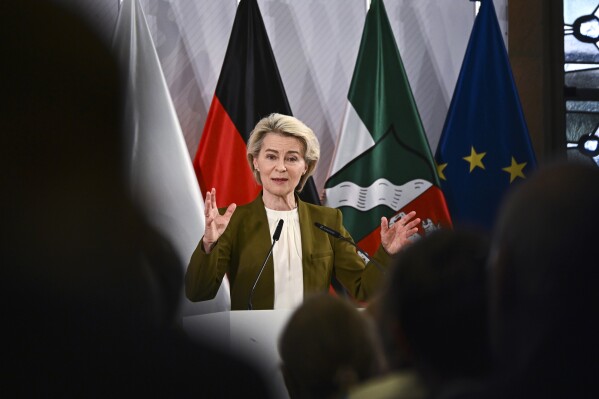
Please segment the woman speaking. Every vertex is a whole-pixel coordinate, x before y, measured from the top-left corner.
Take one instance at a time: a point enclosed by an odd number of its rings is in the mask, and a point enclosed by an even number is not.
[[[231,203],[222,215],[216,207],[216,189],[207,192],[205,202],[205,232],[191,258],[185,277],[186,296],[193,301],[209,300],[214,298],[226,273],[230,282],[231,310],[296,308],[307,294],[329,290],[333,274],[355,300],[366,301],[376,293],[379,281],[384,273],[377,265],[388,265],[389,258],[409,242],[409,237],[416,233],[420,221],[412,211],[390,227],[387,218],[381,218],[381,245],[370,263],[366,265],[352,244],[315,227],[315,222],[325,226],[352,240],[342,223],[342,214],[338,209],[301,202],[297,194],[314,171],[320,155],[319,143],[312,130],[295,117],[279,114],[271,114],[258,122],[247,143],[247,156],[250,167],[258,184],[262,186],[262,193],[251,203],[239,207]]]

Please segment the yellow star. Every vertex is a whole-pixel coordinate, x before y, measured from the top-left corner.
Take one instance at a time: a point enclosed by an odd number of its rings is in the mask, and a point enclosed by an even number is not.
[[[446,180],[446,178],[443,172],[445,168],[446,168],[448,164],[446,163],[441,164],[437,164],[435,160],[435,163],[437,170],[438,175],[440,179],[445,180]]]
[[[527,162],[519,163],[518,164],[515,160],[513,156],[511,159],[511,165],[508,167],[503,168],[502,170],[510,174],[510,183],[512,183],[516,178],[517,177],[524,179],[526,178],[524,174],[523,173],[523,169],[527,164]]]
[[[482,158],[486,155],[486,152],[481,153],[477,153],[473,146],[471,148],[471,152],[470,156],[464,157],[462,158],[465,160],[470,163],[470,172],[472,172],[476,166],[480,167],[481,169],[485,169],[485,168],[482,162]]]

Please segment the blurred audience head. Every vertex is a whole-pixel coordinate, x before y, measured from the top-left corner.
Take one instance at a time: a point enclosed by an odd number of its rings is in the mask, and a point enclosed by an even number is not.
[[[143,396],[166,397],[238,397],[250,393],[267,398],[270,392],[263,376],[248,363],[205,344],[193,342],[179,329],[177,314],[183,287],[183,266],[169,241],[149,224],[130,198],[128,177],[124,154],[122,117],[123,103],[121,69],[108,46],[76,15],[50,0],[21,0],[0,5],[0,51],[6,56],[0,77],[4,100],[0,112],[2,139],[0,163],[3,194],[0,198],[2,211],[1,235],[0,304],[5,325],[1,393],[3,397],[123,397]]]
[[[375,339],[373,327],[369,319],[347,301],[327,294],[317,294],[306,298],[302,305],[291,316],[280,337],[279,350],[282,361],[282,372],[291,398],[343,398],[351,387],[372,377],[380,371],[381,361],[380,350]]]
[[[451,381],[465,379],[479,379],[489,370],[490,354],[488,341],[486,287],[486,272],[485,265],[488,255],[489,242],[484,234],[472,231],[443,229],[438,230],[415,242],[396,255],[382,295],[375,310],[383,339],[391,370],[414,367],[431,389]]]
[[[71,298],[81,298],[101,307],[86,318],[100,320],[99,309],[106,309],[107,314],[151,322],[167,321],[178,301],[172,298],[182,278],[182,267],[168,243],[147,225],[131,202],[125,184],[125,166],[123,161],[121,116],[123,107],[119,66],[109,49],[86,24],[68,11],[48,1],[23,0],[3,8],[1,25],[6,34],[1,46],[4,54],[10,54],[3,64],[2,86],[6,100],[1,109],[0,127],[3,132],[2,159],[2,185],[10,188],[3,198],[3,255],[11,261],[6,283],[22,301],[43,301],[44,306],[50,306],[54,299],[62,305],[71,303]],[[76,311],[86,316],[85,305]],[[161,268],[154,267],[160,258]],[[160,290],[161,299],[155,298]]]
[[[7,34],[1,44],[3,52],[10,55],[3,63],[2,85],[4,98],[1,123],[5,144],[4,148],[14,166],[4,178],[26,179],[40,189],[56,191],[65,187],[56,187],[57,179],[67,188],[74,179],[79,189],[87,182],[87,186],[101,192],[103,188],[112,188],[107,195],[113,193],[116,187],[122,188],[121,122],[122,100],[118,66],[108,49],[88,27],[72,14],[48,1],[26,0],[4,6],[2,10],[2,31]]]
[[[518,381],[523,397],[534,391],[536,395],[588,397],[588,388],[592,386],[596,395],[597,358],[599,354],[594,325],[599,305],[599,282],[597,245],[599,241],[599,169],[594,165],[559,162],[544,166],[509,196],[502,207],[494,237],[490,260],[492,279],[492,330],[495,353],[501,368]]]
[[[80,19],[49,1],[22,0],[2,6],[0,29],[4,38],[0,44],[1,52],[7,55],[1,77],[4,100],[0,110],[2,186],[7,189],[2,197],[2,268],[0,279],[4,320],[9,326],[7,341],[11,343],[4,355],[15,385],[24,392],[66,395],[96,391],[100,396],[99,384],[104,376],[107,387],[118,370],[131,372],[132,358],[138,356],[147,336],[159,328],[173,325],[182,283],[182,266],[170,244],[145,221],[131,201],[125,183],[121,122],[122,102],[119,66],[110,51]],[[27,383],[18,379],[26,375]]]

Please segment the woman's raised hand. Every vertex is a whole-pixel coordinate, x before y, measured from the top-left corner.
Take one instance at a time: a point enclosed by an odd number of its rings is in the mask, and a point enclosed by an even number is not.
[[[227,227],[232,215],[237,207],[235,203],[230,204],[224,214],[220,215],[216,202],[216,191],[214,187],[212,190],[206,193],[205,204],[205,230],[203,239],[202,239],[205,252],[210,253],[214,244],[216,243]]]
[[[396,254],[404,246],[410,242],[409,238],[418,232],[418,226],[421,222],[420,218],[415,218],[417,212],[413,211],[398,220],[390,227],[386,217],[381,217],[381,243],[386,251],[391,255]]]

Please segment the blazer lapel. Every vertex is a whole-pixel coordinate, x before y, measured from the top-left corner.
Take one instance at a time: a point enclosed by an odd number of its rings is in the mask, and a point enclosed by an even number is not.
[[[322,216],[322,212],[319,208],[310,207],[306,204],[298,199],[298,210],[302,241],[302,261],[303,273],[304,295],[316,291],[326,290],[330,283],[332,270],[333,250],[330,244],[329,238],[319,232],[313,222],[323,222],[318,219]]]
[[[264,260],[268,254],[272,241],[268,224],[268,220],[261,194],[249,206],[250,213],[248,217],[254,225],[252,231],[255,236],[247,239],[254,247],[250,252],[255,254],[255,259],[246,263],[254,265],[249,284],[249,292],[250,292],[264,262]],[[255,309],[272,309],[274,306],[274,266],[272,254],[268,260],[256,286],[253,296],[252,303]],[[240,259],[241,263],[245,260]],[[266,241],[263,237],[267,237]]]

